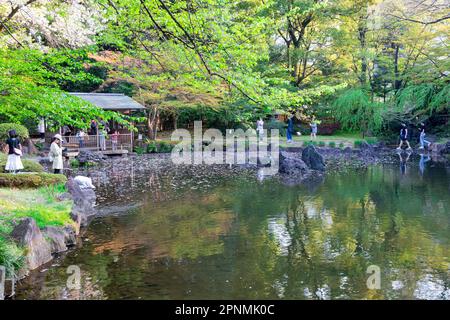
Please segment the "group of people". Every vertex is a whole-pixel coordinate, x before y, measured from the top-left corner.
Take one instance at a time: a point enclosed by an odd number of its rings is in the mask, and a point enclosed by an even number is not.
[[[14,174],[25,168],[21,160],[22,152],[22,146],[19,138],[15,130],[9,130],[6,142],[7,151],[8,155],[5,167],[6,171]],[[72,133],[72,131],[70,127],[66,125],[62,129],[63,136],[56,133],[52,139],[48,156],[49,161],[52,162],[52,166],[53,172],[57,174],[62,173],[63,167],[63,137]],[[98,122],[92,119],[88,133],[91,135],[98,135],[100,149],[104,152],[106,149],[106,139],[110,130],[106,122],[100,121],[101,127],[99,128]],[[85,146],[85,141],[88,137],[88,135],[82,128],[76,132],[80,149]],[[117,129],[111,132],[111,142],[113,150],[117,150],[119,139],[119,133]],[[40,119],[38,130],[41,141],[45,139],[45,124],[44,119]]]
[[[292,135],[295,133],[294,128],[294,116],[292,113],[288,118],[287,122],[286,135],[287,143],[292,143]],[[264,136],[264,121],[262,118],[258,118],[260,120],[256,121],[256,131],[260,140],[262,140]],[[313,118],[309,125],[311,129],[311,140],[316,139],[317,137],[317,121]],[[296,133],[300,135],[299,131]]]
[[[400,133],[400,143],[397,149],[398,150],[402,150],[403,144],[407,144],[407,150],[412,150],[412,149],[409,142],[410,136],[410,134],[406,124],[403,123],[401,126]],[[419,138],[420,145],[419,149],[421,150],[425,149],[426,145],[428,149],[431,147],[432,143],[426,139],[425,126],[422,122],[419,126],[419,133],[420,131]]]
[[[105,151],[106,149],[106,139],[111,131],[111,140],[112,150],[117,150],[117,147],[119,138],[119,134],[118,130],[110,131],[108,124],[103,121],[100,122],[102,126],[99,128],[98,124],[95,120],[91,120],[90,129],[87,135],[83,129],[78,130],[76,135],[80,148],[84,148],[86,139],[88,139],[89,135],[94,136],[98,135],[99,143],[100,150]]]
[[[7,160],[5,167],[5,170],[13,174],[17,173],[19,171],[25,169],[21,160],[22,152],[22,146],[20,142],[19,138],[15,130],[10,130],[8,133],[8,139],[6,140],[7,150],[8,155]],[[61,135],[57,134],[52,138],[52,141],[49,153],[49,159],[52,163],[52,168],[54,173],[58,174],[62,172],[63,166],[63,160],[62,139]]]
[[[292,143],[293,139],[293,134],[295,133],[294,128],[294,123],[293,119],[295,114],[291,114],[288,118],[287,123],[286,135],[287,139],[287,143]],[[314,117],[310,123],[310,127],[311,133],[310,132],[311,140],[318,138],[317,137],[317,133],[318,129],[317,122]],[[260,117],[256,124],[256,130],[258,135],[261,140],[264,136],[264,122],[262,118]]]

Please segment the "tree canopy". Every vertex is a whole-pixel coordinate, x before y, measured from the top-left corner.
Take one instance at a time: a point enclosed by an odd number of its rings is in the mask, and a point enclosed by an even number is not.
[[[11,0],[0,5],[0,105],[0,116],[6,120],[22,122],[30,116],[48,115],[62,123],[80,124],[91,116],[115,117],[108,113],[102,113],[76,98],[69,97],[64,91],[122,92],[133,97],[146,106],[149,130],[153,132],[164,117],[173,119],[174,124],[191,110],[201,117],[218,118],[222,125],[249,124],[258,116],[270,114],[275,110],[318,112],[324,107],[342,121],[345,130],[377,130],[391,121],[423,121],[438,114],[447,114],[449,102],[448,76],[450,67],[448,58],[449,8],[445,1],[341,0],[178,0],[101,0],[97,1],[33,0]],[[57,105],[69,106],[59,112]],[[347,120],[339,116],[346,113]]]

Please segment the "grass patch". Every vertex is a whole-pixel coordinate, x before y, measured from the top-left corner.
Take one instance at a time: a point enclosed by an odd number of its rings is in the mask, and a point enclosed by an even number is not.
[[[60,174],[40,173],[32,174],[34,173],[22,173],[18,174],[0,173],[0,187],[17,188],[38,188],[43,186],[47,186],[57,184],[64,183],[68,180],[64,175]]]
[[[73,222],[70,217],[73,202],[70,200],[59,201],[57,196],[67,191],[64,184],[57,184],[33,189],[22,189],[0,188],[0,265],[5,266],[8,274],[11,275],[23,265],[23,249],[17,246],[10,238],[9,234],[12,232],[14,223],[20,219],[26,217],[32,217],[40,228],[48,226],[62,226],[72,224]]]

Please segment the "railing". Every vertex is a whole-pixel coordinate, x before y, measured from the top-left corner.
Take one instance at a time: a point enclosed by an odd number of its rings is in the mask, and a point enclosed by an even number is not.
[[[113,135],[104,136],[98,135],[87,135],[83,137],[73,136],[62,136],[63,140],[63,147],[67,147],[68,150],[84,150],[101,151],[128,150],[130,153],[132,150],[132,134],[117,134],[115,140]]]

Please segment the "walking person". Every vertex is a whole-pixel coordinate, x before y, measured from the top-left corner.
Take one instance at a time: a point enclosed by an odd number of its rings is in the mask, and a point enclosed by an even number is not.
[[[21,160],[22,150],[21,152],[22,147],[18,138],[15,130],[10,130],[8,133],[9,138],[5,141],[8,147],[8,156],[5,168],[5,170],[10,172],[14,174],[18,171],[24,168]]]
[[[404,142],[405,143],[406,143],[408,147],[407,150],[412,150],[412,149],[410,145],[408,140],[409,136],[409,133],[406,124],[402,124],[402,127],[400,131],[400,143],[397,149],[397,150],[401,150]]]
[[[56,134],[53,138],[53,140],[50,147],[49,158],[49,159],[52,163],[52,167],[54,171],[55,174],[58,174],[62,173],[63,167],[63,159],[62,152],[63,154],[62,143],[62,136],[58,134]]]
[[[424,149],[425,145],[426,144],[427,144],[427,148],[429,149],[432,143],[429,141],[425,139],[426,134],[425,131],[425,126],[422,122],[421,124],[420,131],[420,136],[419,141],[420,139],[420,145],[419,149]]]
[[[260,140],[262,140],[264,136],[264,120],[263,122],[262,118],[259,118],[258,122],[257,120],[257,133],[259,137]]]
[[[317,123],[315,119],[313,117],[313,119],[310,124],[311,130],[311,140],[316,139],[317,137]]]
[[[293,114],[289,114],[291,115],[288,117],[287,125],[288,123],[287,128],[286,134],[287,136],[287,143],[292,143],[292,135],[294,127],[293,119],[294,115]]]

